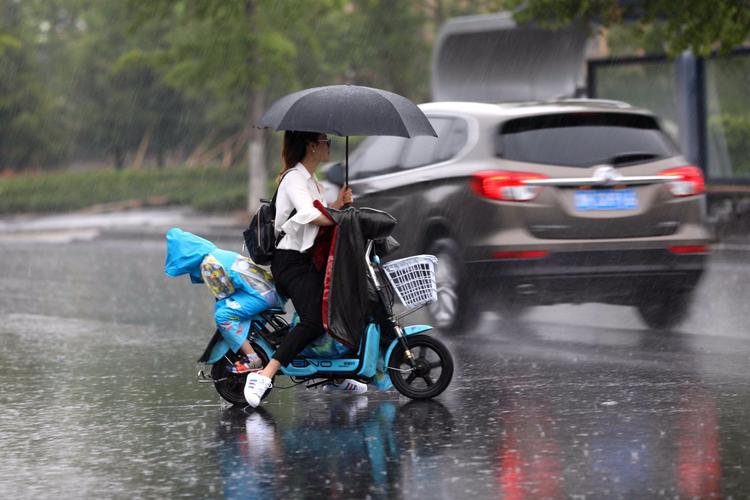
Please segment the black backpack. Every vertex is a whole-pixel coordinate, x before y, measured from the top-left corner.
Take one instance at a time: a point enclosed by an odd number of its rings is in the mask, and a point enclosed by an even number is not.
[[[283,232],[276,238],[274,224],[275,224],[276,208],[275,203],[279,188],[277,187],[272,200],[260,199],[261,205],[254,215],[248,227],[243,233],[246,248],[250,257],[256,264],[263,265],[270,265],[272,261],[275,248],[278,243],[284,236]],[[290,214],[289,218],[293,217],[296,212],[296,208]]]

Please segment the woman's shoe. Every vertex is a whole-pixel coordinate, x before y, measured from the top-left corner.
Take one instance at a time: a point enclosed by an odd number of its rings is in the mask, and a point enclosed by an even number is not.
[[[263,396],[268,389],[272,388],[272,383],[271,379],[258,373],[250,373],[247,377],[244,389],[244,396],[249,405],[254,408],[258,407]]]
[[[340,382],[331,381],[331,383],[325,386],[325,392],[344,392],[352,394],[362,394],[367,392],[367,385],[358,381],[350,379],[345,379]]]

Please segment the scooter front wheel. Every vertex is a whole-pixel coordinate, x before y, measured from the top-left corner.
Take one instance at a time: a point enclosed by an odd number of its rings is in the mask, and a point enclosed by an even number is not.
[[[415,367],[411,366],[405,355],[405,351],[401,343],[397,343],[393,350],[388,364],[389,374],[394,387],[402,394],[413,399],[428,399],[437,396],[447,388],[451,381],[453,373],[453,361],[450,352],[442,342],[434,338],[424,335],[407,336],[407,344],[414,357]]]
[[[240,374],[231,373],[234,362],[238,359],[238,355],[230,351],[212,366],[211,375],[214,381],[214,387],[221,397],[230,404],[235,405],[243,406],[248,404],[244,396],[244,386],[248,373]],[[251,344],[253,348],[265,367],[269,360],[263,350],[258,346]],[[268,389],[262,399],[266,398],[272,389]]]

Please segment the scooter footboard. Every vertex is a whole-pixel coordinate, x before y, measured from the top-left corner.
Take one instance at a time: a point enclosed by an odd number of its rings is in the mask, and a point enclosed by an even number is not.
[[[376,374],[378,352],[380,341],[380,328],[375,324],[369,324],[361,345],[364,351],[355,358],[351,355],[340,358],[321,358],[305,356],[301,356],[294,359],[286,366],[281,369],[285,375],[296,377],[331,376],[341,375],[350,377],[355,373],[357,377],[370,378]],[[266,352],[269,358],[273,356],[274,348],[263,339],[256,339],[255,344]]]

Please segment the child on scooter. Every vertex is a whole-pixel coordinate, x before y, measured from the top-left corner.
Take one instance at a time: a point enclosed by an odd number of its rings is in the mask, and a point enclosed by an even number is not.
[[[214,317],[217,328],[223,339],[223,344],[214,349],[230,349],[234,352],[242,351],[242,355],[233,368],[234,373],[243,373],[263,368],[262,362],[247,340],[251,319],[263,311],[279,305],[280,300],[272,283],[270,273],[255,264],[249,259],[237,253],[220,249],[209,241],[174,227],[167,232],[167,254],[165,270],[168,275],[173,276],[188,274],[194,283],[204,282],[216,298]]]

